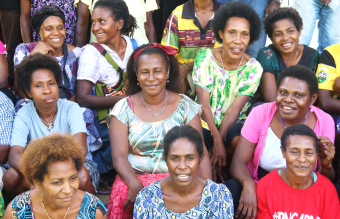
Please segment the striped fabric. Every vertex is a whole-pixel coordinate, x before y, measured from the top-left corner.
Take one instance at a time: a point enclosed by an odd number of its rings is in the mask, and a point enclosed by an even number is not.
[[[163,34],[161,45],[165,45],[170,46],[177,49],[179,53],[175,55],[180,63],[184,63],[193,62],[198,52],[203,48],[213,48],[215,44],[215,39],[214,34],[212,30],[212,23],[213,15],[204,29],[201,26],[198,20],[195,15],[194,6],[193,0],[190,0],[184,4],[177,7],[172,13],[167,20]],[[215,11],[223,5],[214,0],[215,4]]]

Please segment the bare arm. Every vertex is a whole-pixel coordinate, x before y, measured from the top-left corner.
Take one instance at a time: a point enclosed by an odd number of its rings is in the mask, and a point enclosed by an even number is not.
[[[5,88],[7,86],[8,78],[8,67],[7,62],[5,58],[5,55],[1,54],[0,55],[0,88]]]
[[[9,155],[8,161],[11,166],[12,167],[18,171],[20,172],[19,164],[21,160],[22,154],[24,150],[24,148],[20,146],[16,145],[15,145],[11,147],[10,146]]]
[[[212,155],[211,160],[213,168],[214,168],[213,175],[215,182],[217,178],[215,166],[217,165],[221,167],[226,166],[227,162],[226,158],[227,154],[223,141],[223,139],[219,132],[218,128],[216,127],[212,113],[209,98],[210,100],[210,94],[205,90],[199,86],[196,85],[196,90],[198,103],[202,105],[203,109],[202,116],[202,118],[208,125],[213,137],[213,142]]]
[[[257,206],[256,185],[247,167],[248,164],[253,155],[256,145],[256,144],[249,141],[241,135],[236,148],[232,161],[231,165],[230,172],[233,178],[239,182],[243,187],[239,203],[239,207],[236,210],[235,216],[237,217],[239,216],[249,218],[256,218]]]
[[[88,5],[87,5],[80,1],[77,5],[77,12],[78,16],[76,25],[75,36],[74,45],[79,47],[83,47],[84,46],[86,42],[89,25],[89,21],[90,13]]]
[[[83,150],[83,157],[85,158],[88,152],[87,143],[86,139],[87,133],[83,132],[79,132],[81,133],[74,134],[74,137],[81,143]]]
[[[6,209],[3,219],[13,219],[12,212],[12,201],[7,205]]]
[[[132,212],[133,210],[133,205],[136,197],[139,191],[144,187],[143,185],[135,173],[128,159],[129,150],[128,135],[128,127],[122,123],[114,116],[112,116],[109,127],[109,133],[111,146],[111,150],[114,169],[115,169],[123,181],[127,184],[128,188],[128,193],[126,202],[124,204],[124,211],[129,204]]]
[[[262,95],[263,98],[266,103],[275,101],[276,99],[277,88],[274,74],[273,74],[269,72],[264,72],[262,75],[261,81],[260,83],[260,87]]]
[[[232,104],[227,110],[222,121],[222,123],[219,129],[220,135],[224,137],[230,127],[235,123],[240,114],[241,110],[249,99],[250,97],[251,96],[241,95],[237,95],[235,99]]]
[[[126,96],[124,95],[112,96],[106,97],[102,97],[91,95],[89,94],[93,83],[87,80],[78,80],[77,83],[77,87],[76,94],[77,92],[76,99],[77,103],[82,107],[84,107],[92,109],[106,109],[112,107],[120,100]]]
[[[100,209],[96,209],[95,219],[107,219],[107,216],[104,216],[102,211]]]
[[[199,172],[198,170],[199,175],[203,177],[208,179],[212,179],[212,170],[211,163],[209,158],[209,154],[206,147],[204,143],[202,129],[201,120],[200,122],[200,117],[198,114],[186,125],[189,125],[196,129],[200,134],[202,138],[203,142],[203,146],[204,154],[201,163],[199,167]]]
[[[328,113],[330,113],[339,114],[340,110],[340,100],[331,98],[333,95],[331,90],[319,89],[319,100],[320,108]]]
[[[144,23],[144,27],[145,29],[146,35],[150,43],[152,43],[156,42],[156,36],[155,29],[152,17],[152,13],[151,11],[146,13],[147,19],[148,20]]]
[[[30,20],[31,0],[20,0],[21,12],[20,16],[21,30],[22,38],[24,43],[28,43],[32,42],[32,31],[30,21]]]
[[[7,162],[8,160],[9,150],[10,146],[8,145],[0,145],[0,163],[3,164]]]

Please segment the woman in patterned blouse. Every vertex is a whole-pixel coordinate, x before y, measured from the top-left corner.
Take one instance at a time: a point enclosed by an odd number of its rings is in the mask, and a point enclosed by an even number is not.
[[[164,146],[163,157],[169,170],[170,176],[164,178],[144,188],[137,196],[134,208],[134,219],[151,218],[170,218],[174,219],[191,218],[214,218],[229,219],[233,218],[233,206],[232,195],[224,184],[218,184],[210,180],[197,175],[200,164],[204,153],[203,150],[202,138],[198,131],[190,126],[186,125],[182,126],[176,126],[167,133],[164,138]]]

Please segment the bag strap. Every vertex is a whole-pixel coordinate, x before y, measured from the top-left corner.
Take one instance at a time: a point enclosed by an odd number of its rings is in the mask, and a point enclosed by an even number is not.
[[[134,39],[130,38],[130,40],[132,44],[133,50],[135,50],[138,46],[137,41]]]
[[[134,108],[132,100],[130,96],[128,96],[127,99],[129,103],[131,109],[134,114]]]
[[[68,51],[66,42],[64,42],[62,46],[63,52],[64,53],[63,58],[63,68],[62,66],[63,74],[63,79],[64,83],[63,87],[65,88],[69,88],[70,87],[70,83],[68,78],[66,72],[65,68],[68,55]]]
[[[99,44],[95,42],[91,43],[91,45],[93,45],[106,59],[113,67],[115,70],[121,74],[124,74],[125,73],[112,58],[104,48]]]

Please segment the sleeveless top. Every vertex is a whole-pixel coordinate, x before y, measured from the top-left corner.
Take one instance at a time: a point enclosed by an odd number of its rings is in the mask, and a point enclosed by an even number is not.
[[[33,214],[33,209],[30,197],[30,191],[27,191],[15,197],[12,203],[12,214],[13,218],[22,219],[35,219],[34,212]],[[107,210],[102,202],[95,196],[91,194],[86,192],[84,197],[82,203],[81,207],[76,218],[79,219],[84,219],[82,218],[90,219],[94,219],[96,214],[96,209],[100,209],[105,217]]]

